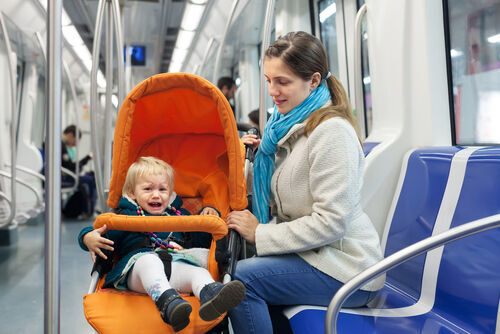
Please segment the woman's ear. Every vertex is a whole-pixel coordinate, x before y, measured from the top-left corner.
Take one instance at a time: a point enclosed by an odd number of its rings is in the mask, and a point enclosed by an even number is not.
[[[320,85],[321,81],[321,74],[319,72],[315,72],[311,77],[311,91],[315,89]]]

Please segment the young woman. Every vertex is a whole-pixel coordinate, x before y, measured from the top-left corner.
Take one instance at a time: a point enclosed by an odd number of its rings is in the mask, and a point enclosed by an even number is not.
[[[292,32],[275,41],[265,53],[264,71],[268,84],[269,92],[275,103],[275,110],[266,126],[261,143],[252,136],[245,136],[241,139],[246,143],[259,146],[254,166],[254,194],[253,214],[247,210],[231,212],[227,218],[228,227],[236,230],[249,242],[255,244],[258,256],[238,262],[235,278],[242,281],[247,289],[246,298],[230,314],[235,333],[273,333],[267,305],[286,305],[305,304],[327,306],[336,291],[348,280],[382,258],[378,235],[369,218],[361,209],[360,194],[364,156],[352,110],[342,85],[328,70],[326,51],[319,40],[306,32]],[[384,277],[380,277],[364,286],[350,297],[344,306],[356,307],[364,305],[373,299],[377,290],[383,286]],[[269,222],[269,207],[274,218]]]

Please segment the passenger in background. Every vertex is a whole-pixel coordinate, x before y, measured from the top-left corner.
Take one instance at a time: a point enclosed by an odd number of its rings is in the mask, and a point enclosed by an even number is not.
[[[317,38],[305,32],[291,32],[275,41],[266,51],[263,64],[269,92],[275,103],[275,109],[265,129],[254,164],[253,199],[253,214],[247,210],[231,212],[227,217],[227,226],[237,231],[250,243],[255,244],[258,256],[238,261],[234,279],[242,281],[248,290],[243,302],[229,313],[235,333],[273,333],[269,305],[298,305],[303,304],[327,306],[336,291],[347,281],[382,258],[382,254],[378,235],[370,219],[362,210],[360,199],[364,156],[352,109],[340,81],[329,73],[325,48]],[[360,307],[371,301],[384,282],[384,278],[380,277],[365,285],[347,300],[344,307]],[[256,139],[246,138],[246,144],[256,144]],[[269,222],[269,205],[275,218]]]
[[[69,199],[63,209],[63,214],[69,218],[76,218],[82,214],[85,219],[93,216],[97,197],[95,179],[93,171],[78,175],[79,181],[77,190]],[[62,136],[62,145],[61,150],[62,160],[62,167],[66,168],[74,173],[76,172],[76,149],[75,151],[77,129],[75,125],[69,125],[64,130]],[[94,157],[91,152],[78,162],[79,171]],[[75,181],[72,177],[62,172],[62,181],[63,185],[72,186]],[[81,139],[82,134],[78,129],[78,138]]]
[[[221,91],[224,95],[228,101],[232,109],[234,114],[235,110],[234,101],[234,96],[236,88],[236,85],[234,80],[230,77],[220,77],[217,83],[217,86]]]

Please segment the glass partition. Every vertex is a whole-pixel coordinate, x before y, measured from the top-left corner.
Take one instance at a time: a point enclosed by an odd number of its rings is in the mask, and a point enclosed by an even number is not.
[[[329,67],[330,71],[334,76],[339,77],[338,43],[336,19],[337,5],[336,0],[322,0],[318,2],[319,22],[320,36],[322,41],[325,46],[328,57]]]
[[[500,102],[500,0],[452,1],[444,0],[444,9],[450,84],[450,101],[452,106],[452,128],[454,128],[455,141],[456,145],[475,145],[500,144],[500,114],[499,110]]]

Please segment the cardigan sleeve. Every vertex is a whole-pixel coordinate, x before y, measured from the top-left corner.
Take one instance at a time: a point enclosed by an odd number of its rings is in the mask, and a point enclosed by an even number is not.
[[[259,255],[296,253],[317,248],[331,243],[343,237],[355,211],[355,206],[359,204],[359,190],[361,173],[360,168],[360,145],[354,130],[346,121],[336,118],[332,118],[322,123],[312,132],[307,140],[307,160],[309,164],[309,172],[308,179],[312,203],[311,214],[277,224],[260,224],[256,231],[256,247]]]

